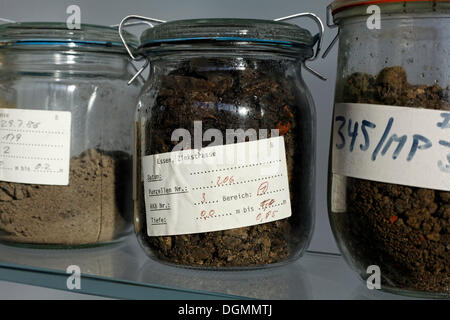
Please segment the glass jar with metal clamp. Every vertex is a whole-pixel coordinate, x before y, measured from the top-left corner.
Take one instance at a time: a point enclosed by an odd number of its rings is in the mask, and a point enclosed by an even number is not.
[[[139,98],[136,117],[135,168],[135,230],[142,246],[149,256],[166,263],[199,268],[254,268],[278,265],[297,259],[304,252],[311,238],[314,222],[315,109],[312,98],[302,76],[302,68],[310,70],[306,65],[307,61],[315,59],[320,51],[323,27],[319,18],[313,14],[301,13],[272,21],[249,19],[201,19],[166,22],[137,16],[128,16],[121,23],[134,19],[160,23],[142,33],[139,53],[149,66],[149,76]],[[298,17],[310,17],[319,25],[319,33],[314,36],[306,29],[281,21]]]

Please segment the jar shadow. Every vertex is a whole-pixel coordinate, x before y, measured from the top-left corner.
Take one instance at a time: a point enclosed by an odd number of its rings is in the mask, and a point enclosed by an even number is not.
[[[281,267],[277,267],[266,269],[234,271],[216,271],[189,269],[167,265],[153,260],[149,260],[140,268],[138,279],[143,282],[149,282],[169,286],[191,290],[212,292],[216,293],[250,298],[265,299],[311,299],[311,284],[309,280],[305,275],[307,274],[303,267],[293,263]]]
[[[127,279],[131,273],[135,275],[141,264],[129,262],[137,255],[130,251],[126,243],[118,243],[101,247],[81,249],[64,250],[60,249],[42,249],[38,250],[29,248],[13,247],[1,244],[0,249],[1,262],[4,263],[23,266],[27,268],[46,269],[66,272],[67,266],[77,266],[83,275],[107,277],[112,278],[122,278]]]

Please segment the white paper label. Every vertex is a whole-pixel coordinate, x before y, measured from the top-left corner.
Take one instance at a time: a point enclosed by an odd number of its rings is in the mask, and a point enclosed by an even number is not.
[[[71,112],[0,108],[0,181],[20,183],[50,185],[69,185],[70,152]]]
[[[291,216],[291,210],[284,141],[283,136],[255,141],[209,147],[198,150],[185,150],[143,157],[142,163],[144,178],[144,185],[148,235],[155,236],[201,233],[256,225],[286,218]]]
[[[339,103],[335,107],[334,116],[332,152],[332,169],[333,173],[351,177],[395,184],[450,191],[450,111],[364,104]]]
[[[342,212],[347,212],[347,177],[332,173],[331,182],[331,209],[333,213]]]

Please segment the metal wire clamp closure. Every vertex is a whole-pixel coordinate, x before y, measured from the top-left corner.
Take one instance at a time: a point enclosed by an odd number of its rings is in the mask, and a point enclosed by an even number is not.
[[[326,23],[329,28],[336,28],[339,27],[335,24],[334,24],[332,16],[332,11],[331,4],[327,6],[326,13]],[[333,47],[336,43],[339,37],[340,29],[338,29],[336,36],[335,36],[330,44],[324,52],[322,56],[323,59],[326,58],[329,53]]]
[[[146,69],[149,64],[148,59],[141,55],[137,55],[135,56],[129,47],[122,33],[123,27],[126,26],[142,24],[149,24],[152,28],[154,23],[165,23],[166,21],[158,19],[152,18],[136,15],[129,15],[122,20],[118,26],[119,35],[124,45],[126,50],[133,61],[140,61],[145,59],[144,65],[140,68],[134,76],[127,82],[129,86],[136,78],[140,76],[142,72]],[[320,18],[316,15],[312,13],[306,13],[299,13],[275,19],[273,21],[284,21],[302,17],[309,17],[315,21],[319,28],[319,37],[315,54],[310,58],[306,61],[315,61],[321,52],[323,35],[324,31],[324,26]],[[304,68],[322,80],[327,80],[326,78],[316,71],[307,66],[305,61],[303,64]],[[138,22],[132,23],[126,23],[130,20],[138,20]]]
[[[324,26],[321,20],[316,14],[307,12],[305,13],[299,13],[279,18],[273,20],[276,21],[285,21],[295,19],[295,18],[306,17],[313,19],[316,23],[319,28],[319,38],[317,42],[317,45],[315,54],[310,58],[306,60],[309,61],[313,61],[317,59],[321,50],[322,46],[322,42],[324,30]],[[328,79],[319,73],[308,66],[305,61],[302,66],[308,71],[322,80],[326,81]]]
[[[124,46],[127,52],[131,58],[133,62],[145,60],[144,64],[137,72],[128,82],[129,86],[136,78],[140,76],[142,72],[146,69],[149,64],[148,59],[141,55],[134,55],[132,51],[126,42],[122,32],[124,26],[133,26],[142,24],[146,24],[153,28],[153,23],[165,23],[166,21],[158,19],[152,18],[136,15],[127,16],[119,23],[118,28],[119,35]],[[139,20],[136,22],[127,22],[130,20]],[[138,69],[134,65],[133,63],[133,68]]]

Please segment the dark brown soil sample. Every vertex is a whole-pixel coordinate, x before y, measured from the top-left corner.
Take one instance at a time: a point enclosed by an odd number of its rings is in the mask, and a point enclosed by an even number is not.
[[[352,178],[347,178],[347,213],[332,213],[331,218],[345,248],[358,266],[364,271],[369,265],[380,265],[383,285],[405,289],[433,292],[450,293],[450,192],[376,182]],[[450,110],[449,89],[442,89],[436,84],[432,86],[408,84],[405,70],[400,67],[385,68],[375,77],[360,73],[352,74],[347,80],[344,90],[343,101],[338,102],[379,104],[405,107]]]
[[[178,142],[171,141],[172,132],[179,128],[187,129],[194,138],[193,129],[194,121],[202,121],[203,132],[211,128],[220,130],[225,138],[226,129],[269,129],[279,129],[279,134],[284,136],[291,195],[297,191],[299,196],[291,197],[292,217],[274,222],[254,226],[222,231],[161,237],[148,237],[146,233],[146,221],[139,229],[138,235],[146,247],[160,259],[168,262],[189,266],[218,267],[234,267],[257,266],[285,261],[293,257],[307,243],[312,225],[310,191],[304,192],[305,187],[310,185],[313,158],[311,154],[301,155],[297,145],[312,146],[311,136],[308,131],[313,121],[307,98],[296,96],[297,90],[295,80],[290,81],[283,72],[283,68],[268,61],[255,62],[251,60],[242,61],[247,67],[240,69],[232,65],[227,68],[227,62],[216,59],[209,59],[189,60],[170,73],[160,77],[161,83],[154,85],[161,88],[156,94],[155,102],[145,112],[153,114],[145,126],[145,141],[143,155],[149,155],[170,152]],[[140,220],[145,220],[145,210],[141,200],[141,208],[136,209],[140,214]],[[305,212],[299,212],[296,208],[302,208]],[[204,142],[204,148],[211,142]],[[141,185],[141,199],[143,190]]]
[[[4,182],[0,182],[0,240],[17,243],[43,245],[54,245],[71,246],[93,244],[111,241],[123,235],[129,228],[129,220],[126,216],[132,210],[127,202],[132,201],[130,192],[131,186],[131,158],[128,154],[121,152],[106,152],[90,149],[76,157],[72,158],[70,162],[70,178],[68,186],[54,186],[23,184]]]

